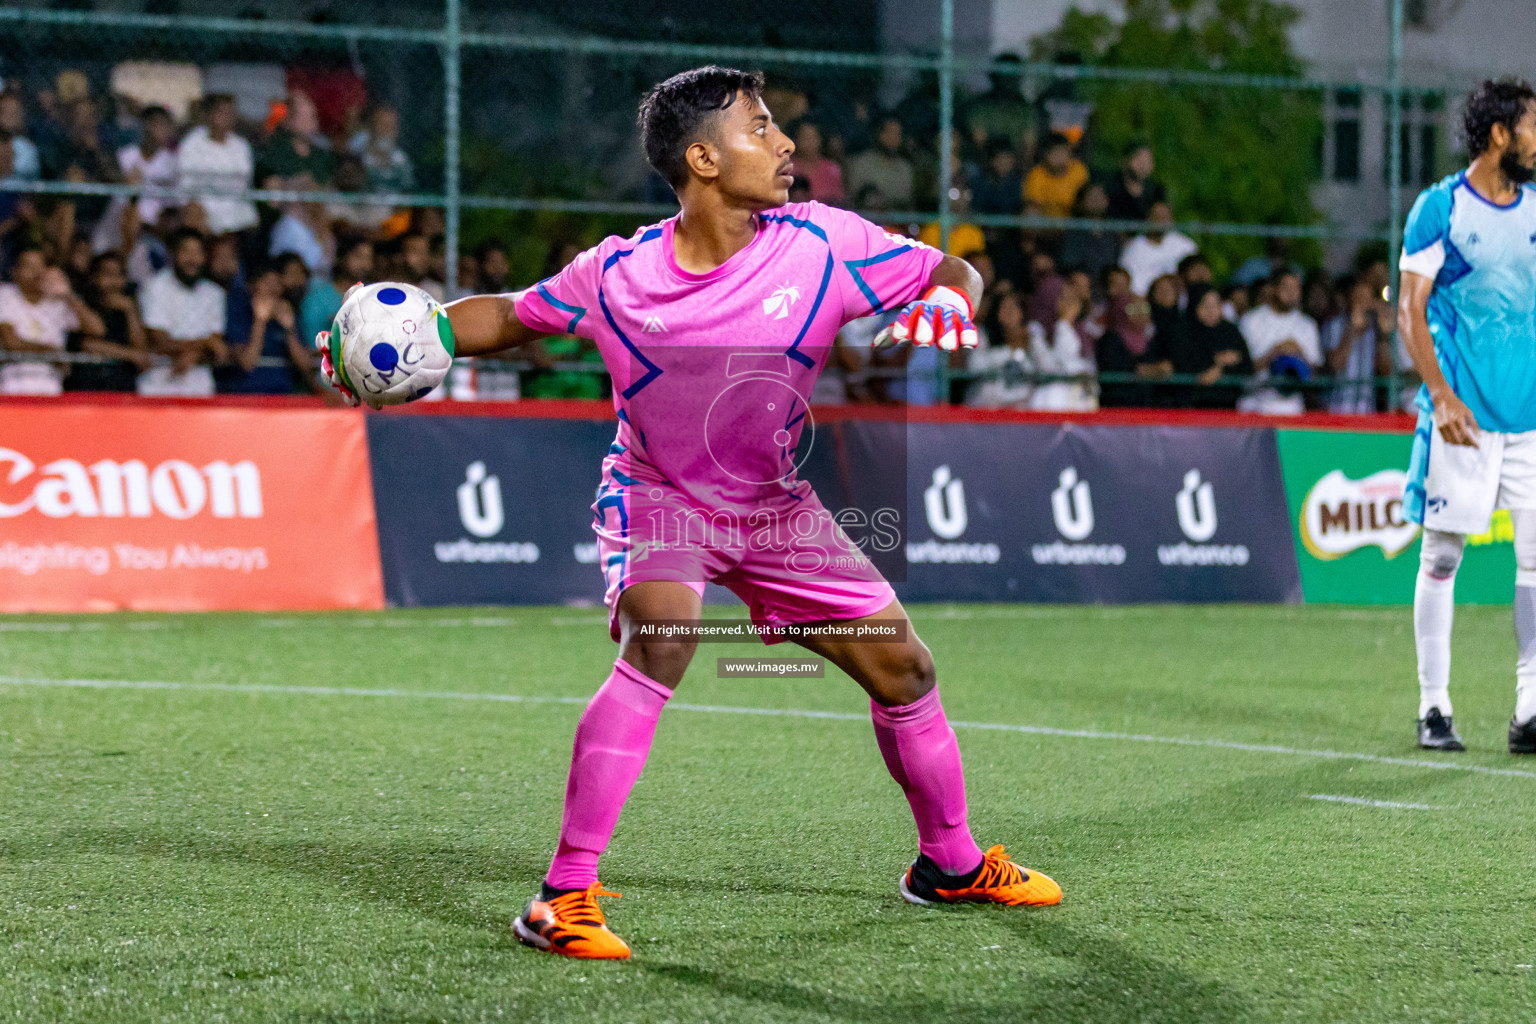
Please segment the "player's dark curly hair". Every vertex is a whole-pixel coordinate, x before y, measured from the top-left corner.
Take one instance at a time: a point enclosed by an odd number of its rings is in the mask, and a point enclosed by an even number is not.
[[[1477,157],[1486,151],[1490,144],[1492,126],[1502,124],[1512,132],[1528,104],[1536,102],[1536,90],[1521,78],[1505,78],[1498,80],[1485,80],[1467,99],[1463,116],[1463,131],[1470,156]]]
[[[639,104],[638,119],[642,145],[649,164],[679,192],[687,180],[688,170],[684,156],[687,148],[697,140],[700,128],[713,115],[727,108],[742,93],[753,99],[760,97],[765,84],[763,74],[710,65],[682,72],[654,86]]]

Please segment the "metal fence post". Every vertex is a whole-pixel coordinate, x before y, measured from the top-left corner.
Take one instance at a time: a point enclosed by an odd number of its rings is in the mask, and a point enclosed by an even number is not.
[[[938,218],[940,251],[948,251],[953,218],[950,195],[952,187],[952,157],[954,126],[954,0],[941,0],[941,48],[939,66],[939,193]],[[935,376],[936,404],[949,405],[949,352],[938,352],[938,363]]]
[[[442,52],[445,78],[445,155],[444,164],[445,230],[445,295],[451,299],[458,295],[458,266],[460,223],[460,123],[461,43],[460,0],[445,0],[445,32]]]
[[[1389,219],[1388,238],[1388,261],[1390,272],[1392,300],[1396,301],[1399,279],[1397,262],[1401,247],[1402,159],[1402,56],[1404,21],[1404,0],[1389,0],[1390,14],[1388,67],[1388,81],[1384,95],[1389,103],[1388,130],[1389,141],[1388,168],[1389,177],[1388,194]]]
[[[954,0],[941,0],[941,47],[939,77],[939,232],[941,250],[947,250],[952,223],[950,192],[953,184],[951,155],[953,143],[954,117]]]

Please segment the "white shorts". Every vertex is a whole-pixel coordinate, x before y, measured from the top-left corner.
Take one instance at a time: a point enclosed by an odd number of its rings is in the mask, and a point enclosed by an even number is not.
[[[1435,428],[1430,414],[1421,410],[1405,490],[1405,514],[1428,529],[1470,536],[1488,531],[1495,509],[1536,509],[1536,432],[1506,433],[1479,431],[1477,448],[1447,444]]]

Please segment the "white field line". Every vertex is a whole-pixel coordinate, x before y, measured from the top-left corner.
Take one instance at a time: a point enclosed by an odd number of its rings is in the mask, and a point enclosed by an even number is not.
[[[419,691],[385,688],[367,688],[86,679],[57,679],[0,675],[0,685],[51,688],[116,689],[430,699],[529,704],[586,705],[590,698],[445,691]],[[950,721],[954,729],[1003,732],[1054,737],[1159,744],[1335,760],[1347,760],[1407,767],[1536,779],[1536,771],[1497,768],[1474,764],[1393,757],[1366,753],[1290,747],[1221,740],[995,723]],[[868,715],[842,712],[709,705],[672,701],[667,706],[678,711],[865,722]]]
[[[1372,800],[1341,795],[1319,794],[1312,794],[1307,798],[1314,800],[1368,807],[1387,809],[1422,810],[1447,810],[1443,807],[1423,804]]]

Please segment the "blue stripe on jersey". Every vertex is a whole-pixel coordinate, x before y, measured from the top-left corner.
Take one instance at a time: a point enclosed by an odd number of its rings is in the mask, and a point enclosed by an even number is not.
[[[886,311],[881,301],[859,272],[860,269],[880,263],[910,251],[913,247],[908,245],[900,248],[889,250],[876,256],[864,259],[844,261],[846,267],[860,289],[872,306],[871,315],[880,314]]]
[[[799,351],[799,347],[815,318],[826,293],[835,263],[831,253],[830,241],[825,231],[818,225],[806,218],[797,218],[787,214],[777,215],[760,215],[763,223],[784,223],[809,231],[828,245],[828,254],[823,276],[816,297],[802,326],[790,346],[786,349],[785,354],[809,370],[814,368],[815,360]]]
[[[662,374],[662,369],[648,359],[643,354],[631,341],[618,325],[607,305],[601,281],[598,290],[599,305],[607,321],[623,344],[640,364],[646,367],[646,372],[621,393],[627,401]],[[634,246],[626,250],[616,250],[604,262],[601,272],[602,276],[617,263],[619,259],[632,253],[641,245],[662,237],[662,228],[656,227],[644,232]]]
[[[547,289],[544,282],[540,282],[536,287],[538,295],[545,300],[548,304],[565,312],[575,314],[568,324],[566,330],[567,334],[575,334],[577,325],[587,312],[586,308],[566,303],[553,296]]]

